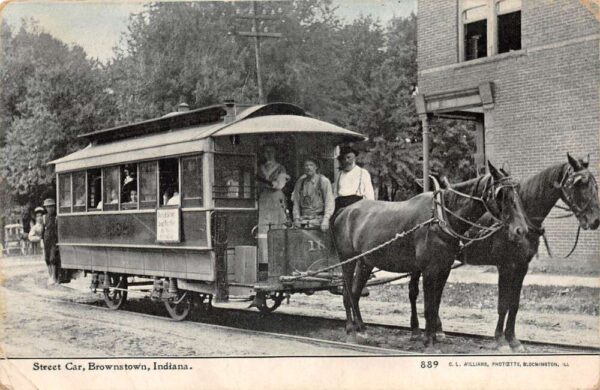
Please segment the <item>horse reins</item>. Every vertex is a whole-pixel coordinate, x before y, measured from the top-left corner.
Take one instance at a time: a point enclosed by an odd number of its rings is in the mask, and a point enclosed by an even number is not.
[[[442,230],[459,241],[460,250],[476,241],[484,240],[492,235],[502,228],[506,223],[496,216],[489,208],[487,204],[489,190],[495,188],[492,195],[494,199],[501,189],[507,187],[515,188],[515,184],[503,184],[511,179],[505,178],[498,181],[498,187],[493,181],[492,177],[488,175],[483,193],[486,194],[486,199],[458,191],[450,187],[443,190],[442,191],[434,178],[434,182],[438,188],[434,193],[434,213]],[[485,209],[490,215],[495,222],[491,227],[484,226],[466,219],[454,212],[448,209],[445,204],[443,191],[449,191],[461,197],[482,203]],[[479,233],[474,237],[470,237],[459,233],[454,230],[449,223],[448,214],[469,225],[479,230]],[[492,180],[492,186],[488,188],[488,183]],[[477,186],[481,180],[480,177]]]

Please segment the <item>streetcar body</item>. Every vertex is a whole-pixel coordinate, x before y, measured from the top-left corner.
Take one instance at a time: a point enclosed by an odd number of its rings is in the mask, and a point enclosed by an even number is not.
[[[282,102],[241,108],[230,104],[171,114],[152,120],[93,132],[83,136],[90,142],[88,147],[52,162],[57,173],[58,232],[62,268],[82,271],[91,274],[94,288],[123,290],[120,279],[152,280],[153,296],[171,299],[185,291],[226,300],[228,296],[253,296],[285,291],[292,292],[329,287],[334,275],[331,271],[316,283],[314,279],[283,283],[281,277],[313,270],[317,266],[330,264],[336,258],[328,233],[306,229],[272,229],[267,232],[268,258],[261,258],[256,232],[259,218],[257,172],[262,146],[267,143],[278,145],[281,161],[292,178],[284,189],[288,199],[296,180],[301,176],[303,159],[310,156],[321,161],[321,173],[334,180],[336,146],[343,142],[364,140],[362,135],[316,119],[297,106]]]

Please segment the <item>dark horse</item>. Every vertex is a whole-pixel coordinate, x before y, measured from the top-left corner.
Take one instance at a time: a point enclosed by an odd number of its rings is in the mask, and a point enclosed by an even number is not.
[[[514,350],[519,351],[525,350],[515,334],[515,323],[524,278],[528,270],[529,263],[538,250],[539,239],[543,232],[542,224],[559,198],[567,205],[577,218],[582,229],[596,230],[600,224],[600,211],[596,180],[588,169],[588,161],[578,160],[567,154],[568,162],[554,165],[529,178],[522,180],[518,192],[529,221],[529,230],[524,240],[517,243],[511,242],[509,233],[504,228],[485,240],[474,242],[463,250],[463,260],[470,265],[497,265],[499,275],[498,320],[495,336],[499,348],[505,348],[507,344]],[[416,308],[420,271],[411,276],[409,287],[409,294],[411,305],[411,326],[414,335],[419,333],[419,326]],[[486,213],[477,223],[489,227],[493,222],[492,217]],[[441,322],[438,316],[436,328],[441,333]]]
[[[350,259],[388,241],[397,234],[414,229],[412,233],[400,238],[360,259],[343,265],[344,294],[343,299],[347,317],[346,333],[365,331],[365,327],[361,317],[359,306],[360,293],[374,267],[391,272],[422,272],[424,276],[426,335],[425,341],[426,347],[433,347],[435,340],[435,322],[443,289],[460,246],[460,238],[450,233],[463,234],[471,225],[467,221],[476,221],[488,210],[492,211],[496,218],[506,224],[511,237],[516,239],[526,234],[527,228],[515,187],[516,183],[509,177],[498,171],[490,164],[490,174],[456,185],[453,191],[441,191],[439,198],[431,192],[423,193],[403,202],[391,202],[363,200],[342,209],[335,219],[333,226],[334,240],[341,260]],[[436,200],[445,205],[445,209],[452,213],[445,217],[443,222],[430,221]]]

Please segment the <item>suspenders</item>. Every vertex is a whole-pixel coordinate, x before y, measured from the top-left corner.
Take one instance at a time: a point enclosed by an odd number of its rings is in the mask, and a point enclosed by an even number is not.
[[[359,167],[360,171],[360,175],[359,182],[357,189],[354,195],[359,196],[363,196],[364,198],[364,193],[363,195],[359,195],[359,193],[361,189],[363,174],[363,169]],[[339,183],[341,175],[344,172],[342,172],[337,176],[336,187],[338,196],[340,196],[339,193]]]

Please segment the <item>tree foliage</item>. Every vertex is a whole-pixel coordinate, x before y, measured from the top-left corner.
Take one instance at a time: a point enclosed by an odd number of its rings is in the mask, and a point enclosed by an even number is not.
[[[0,61],[0,78],[2,85],[0,92],[0,122],[2,126],[2,144],[0,165],[3,186],[7,186],[10,193],[21,202],[32,199],[39,202],[42,197],[52,194],[53,174],[47,163],[82,146],[77,139],[77,135],[106,126],[116,114],[111,98],[104,91],[103,80],[99,64],[90,61],[81,47],[75,46],[71,48],[48,34],[40,31],[34,22],[25,23],[15,35],[6,25],[2,25],[2,51]]]
[[[38,197],[53,184],[52,173],[46,163],[81,146],[76,135],[120,123],[129,123],[163,115],[184,100],[194,108],[219,103],[228,97],[245,103],[258,101],[253,40],[236,33],[250,30],[250,22],[237,16],[248,12],[247,2],[161,2],[148,4],[141,13],[133,15],[113,60],[104,65],[91,61],[80,47],[69,47],[28,22],[16,34],[4,25],[0,30],[2,49],[0,61],[0,135],[2,184],[15,197]],[[283,101],[298,104],[317,117],[368,135],[369,141],[361,146],[359,160],[372,174],[381,198],[392,200],[408,198],[419,190],[416,180],[421,177],[421,129],[415,110],[412,92],[417,83],[416,40],[416,16],[392,18],[385,26],[367,14],[345,24],[340,20],[331,0],[296,0],[289,2],[258,2],[259,12],[276,16],[258,28],[282,33],[282,39],[261,39],[263,90],[268,101]],[[473,148],[471,129],[465,124],[454,121],[434,120],[432,124],[432,167],[447,174],[454,180],[464,179],[473,174],[469,157]]]

